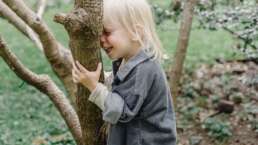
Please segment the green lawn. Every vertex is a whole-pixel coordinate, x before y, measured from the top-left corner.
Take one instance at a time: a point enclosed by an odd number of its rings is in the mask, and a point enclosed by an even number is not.
[[[7,66],[0,58],[0,115],[0,145],[26,145],[31,144],[32,140],[38,136],[47,137],[50,135],[57,135],[67,132],[67,130],[62,119],[49,99],[32,87],[22,82]],[[196,24],[195,22],[193,29],[186,61],[186,69],[192,69],[203,63],[213,63],[215,58],[220,57],[229,59],[233,57],[234,50],[232,49],[233,41],[230,35],[222,31],[213,32],[209,31],[196,29]],[[40,74],[42,73],[49,74],[60,87],[61,84],[53,73],[43,54],[26,38],[4,20],[0,18],[0,33],[8,43],[9,46],[26,66],[35,72]],[[168,55],[172,57],[176,47],[179,25],[169,20],[157,28],[161,40]],[[68,46],[68,38],[66,32],[62,26],[52,21],[54,14],[61,12],[68,12],[73,6],[62,6],[61,8],[49,9],[45,15],[44,18],[55,35],[57,39],[66,46]],[[153,0],[153,2],[161,4],[164,7],[169,4],[169,0]],[[105,70],[110,70],[110,62],[105,55],[104,58]],[[171,59],[164,64],[164,69],[171,65]]]

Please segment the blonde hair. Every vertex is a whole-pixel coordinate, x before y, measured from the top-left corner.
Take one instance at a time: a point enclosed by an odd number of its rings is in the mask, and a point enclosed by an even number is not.
[[[147,2],[146,0],[104,0],[104,21],[112,23],[113,22],[118,22],[124,28],[125,28],[128,33],[135,38],[140,42],[141,46],[144,50],[149,55],[154,59],[161,61],[163,53],[163,49],[162,46],[155,29],[155,23],[153,17],[152,11],[150,6]]]

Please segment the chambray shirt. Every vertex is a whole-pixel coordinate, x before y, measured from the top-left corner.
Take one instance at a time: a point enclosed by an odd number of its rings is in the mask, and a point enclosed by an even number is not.
[[[176,145],[176,122],[175,115],[172,103],[172,99],[168,83],[167,82],[166,77],[161,65],[157,61],[153,60],[142,50],[140,52],[131,58],[119,69],[122,59],[121,58],[112,62],[113,73],[114,77],[112,84],[112,91],[109,92],[104,103],[105,108],[102,113],[104,120],[111,123],[108,136],[107,144],[110,145]]]

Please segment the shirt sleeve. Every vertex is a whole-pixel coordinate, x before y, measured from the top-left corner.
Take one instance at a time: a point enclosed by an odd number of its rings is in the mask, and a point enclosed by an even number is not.
[[[153,75],[149,75],[145,73],[137,72],[136,75],[136,79],[134,84],[130,87],[131,91],[130,90],[130,95],[126,97],[128,99],[124,99],[124,97],[120,95],[120,94],[119,90],[113,91],[109,91],[107,87],[101,83],[98,83],[96,88],[92,92],[89,98],[90,101],[94,103],[101,108],[103,117],[103,120],[108,122],[112,124],[116,124],[118,121],[121,122],[128,122],[134,118],[138,113],[148,93],[153,81],[153,77],[150,77]]]
[[[113,72],[105,72],[104,70],[105,81],[104,79],[104,84],[98,83],[96,87],[91,93],[88,100],[94,103],[103,111],[104,107],[104,101],[106,97],[108,92],[107,91],[106,89],[111,90],[112,83],[113,77]],[[106,86],[103,86],[104,85]]]
[[[149,69],[138,69],[140,70],[135,70],[137,71],[135,75],[136,75],[135,81],[129,89],[130,89],[130,93],[125,97],[120,95],[120,90],[116,90],[112,92],[108,93],[108,95],[104,103],[105,109],[103,112],[103,120],[107,121],[113,124],[117,123],[118,122],[128,122],[135,118],[139,112],[144,102],[147,97],[152,85],[154,81],[154,76],[155,76],[153,72],[149,71],[145,71]]]
[[[108,72],[104,71],[105,80],[104,81],[104,85],[107,86],[108,90],[111,90],[112,86],[113,76],[113,72],[111,71],[112,72]]]
[[[104,109],[104,102],[108,94],[108,92],[109,92],[107,87],[101,83],[98,83],[96,87],[91,93],[88,99],[90,101],[97,105],[103,112]]]

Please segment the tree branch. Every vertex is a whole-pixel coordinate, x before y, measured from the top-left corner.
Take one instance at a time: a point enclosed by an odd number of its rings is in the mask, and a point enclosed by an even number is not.
[[[49,29],[45,23],[29,8],[26,5],[23,1],[19,0],[3,0],[3,2],[9,6],[19,17],[37,33],[42,43],[45,55],[50,63],[54,72],[56,73],[59,78],[63,83],[70,96],[72,97],[72,102],[75,107],[75,95],[77,88],[72,79],[72,67],[73,59],[71,53],[71,51],[62,46],[55,38],[53,34],[49,31]]]
[[[38,17],[41,18],[42,18],[43,15],[46,8],[47,2],[47,0],[41,0],[39,1],[38,2],[38,6],[37,4],[38,8],[37,6],[37,12],[36,12]]]
[[[229,28],[225,26],[221,27],[226,31],[230,33],[232,35],[245,42],[245,44],[248,40],[244,37],[238,34]],[[252,48],[256,50],[257,50],[257,47],[251,43],[247,43],[247,45],[248,45]]]
[[[6,45],[0,35],[0,55],[3,59],[8,65],[11,70],[19,77],[28,83],[36,88],[40,91],[48,96],[54,104],[64,119],[72,134],[74,138],[78,144],[82,142],[82,136],[81,129],[78,117],[75,111],[63,93],[49,77],[50,76],[44,75],[38,75],[31,71],[22,64]]]
[[[39,39],[37,34],[21,19],[4,3],[1,0],[0,3],[0,13],[1,17],[5,18],[7,20],[21,32],[28,38],[33,41],[40,50],[43,51],[43,48],[41,43]]]

